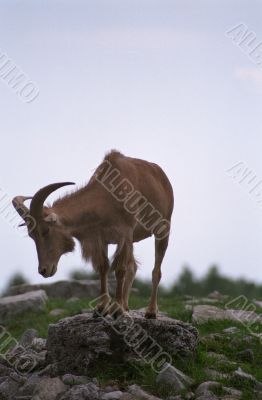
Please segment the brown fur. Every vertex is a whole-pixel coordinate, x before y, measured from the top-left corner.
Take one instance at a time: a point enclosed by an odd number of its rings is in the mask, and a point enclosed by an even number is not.
[[[107,276],[109,268],[109,262],[107,254],[107,248],[109,244],[117,244],[117,249],[113,261],[112,266],[115,271],[117,281],[116,300],[122,309],[128,309],[128,296],[136,269],[136,265],[133,253],[133,242],[137,242],[154,234],[156,238],[155,248],[156,254],[155,265],[152,276],[153,282],[152,296],[147,312],[147,317],[155,317],[157,310],[156,300],[157,288],[161,275],[161,265],[168,243],[169,229],[164,237],[157,237],[157,230],[155,223],[159,215],[161,220],[170,221],[173,208],[173,193],[171,185],[163,170],[156,164],[135,158],[127,157],[116,151],[111,151],[104,159],[95,172],[86,186],[55,201],[52,206],[43,208],[43,219],[52,214],[57,215],[57,222],[38,221],[37,227],[29,235],[35,240],[39,261],[39,269],[41,273],[44,265],[44,276],[51,276],[55,271],[60,255],[73,250],[73,237],[79,240],[81,245],[83,258],[91,261],[95,269],[100,273],[102,302],[98,305],[100,310],[104,309],[109,300],[107,288]],[[135,213],[126,208],[126,203],[122,200],[125,195],[127,200],[129,191],[135,199],[139,199]],[[153,210],[152,214],[144,215],[148,209]],[[120,192],[115,190],[119,184]],[[114,193],[121,197],[115,198]],[[145,226],[140,222],[145,220]],[[134,191],[130,190],[133,185]],[[145,209],[141,207],[146,204]],[[120,184],[124,179],[125,183]]]

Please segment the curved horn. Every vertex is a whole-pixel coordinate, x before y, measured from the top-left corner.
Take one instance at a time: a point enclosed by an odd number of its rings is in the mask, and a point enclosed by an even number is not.
[[[17,196],[13,198],[12,203],[14,207],[23,220],[26,221],[26,218],[30,213],[29,209],[24,205],[24,201],[29,200],[27,199],[32,199],[32,197],[26,196]]]
[[[42,213],[43,205],[47,197],[54,191],[62,187],[68,185],[72,185],[76,183],[70,182],[62,182],[60,183],[56,183],[48,185],[40,189],[33,197],[30,206],[30,212],[31,216],[37,220],[41,219],[42,215]]]

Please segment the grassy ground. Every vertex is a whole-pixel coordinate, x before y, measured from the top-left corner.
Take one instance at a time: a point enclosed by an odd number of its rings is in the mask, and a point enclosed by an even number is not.
[[[248,383],[244,384],[234,378],[230,378],[230,373],[240,367],[246,372],[251,374],[258,380],[262,382],[262,346],[260,341],[256,337],[251,335],[247,328],[240,323],[229,321],[213,321],[201,325],[197,327],[199,331],[201,339],[196,353],[193,359],[187,360],[179,359],[175,360],[174,365],[193,378],[195,383],[192,389],[193,390],[201,383],[209,379],[205,368],[210,368],[229,375],[218,380],[226,386],[235,388],[243,391],[243,398],[248,400],[253,398],[252,389]],[[19,339],[24,331],[29,328],[35,328],[41,337],[47,337],[48,324],[56,322],[63,317],[75,315],[88,308],[89,299],[76,301],[72,303],[67,303],[63,300],[49,300],[45,311],[36,313],[29,313],[21,315],[14,320],[8,323],[6,327],[15,338]],[[130,364],[124,368],[120,364],[118,368],[112,369],[110,365],[103,366],[103,370],[97,370],[93,372],[100,382],[105,384],[117,382],[120,387],[132,382],[140,385],[146,390],[160,396],[164,396],[168,394],[168,389],[158,387],[155,383],[155,377],[153,372],[150,368],[139,365]],[[180,298],[175,299],[167,296],[159,297],[159,307],[161,311],[167,312],[169,316],[188,322],[192,322],[192,311],[185,308],[185,302]],[[130,308],[135,309],[145,307],[148,302],[147,298],[137,294],[132,294],[130,301]],[[254,354],[254,362],[242,362],[238,360],[236,354],[241,351],[250,348]],[[230,365],[225,362],[217,360],[214,356],[208,355],[208,352],[213,352],[225,355],[232,362],[237,363]],[[64,314],[56,317],[49,316],[49,312],[55,308],[60,308],[64,309]],[[234,326],[239,327],[239,333],[231,334],[224,334],[223,329]],[[215,306],[224,307],[223,302]],[[262,312],[260,308],[257,312]]]

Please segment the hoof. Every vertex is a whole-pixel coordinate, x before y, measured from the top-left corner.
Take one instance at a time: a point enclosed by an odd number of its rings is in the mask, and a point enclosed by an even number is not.
[[[150,319],[156,319],[156,313],[148,312],[146,312],[145,317],[145,318]]]
[[[106,316],[107,314],[107,312],[105,310],[101,309],[95,309],[93,312],[93,318],[97,319],[98,318],[102,318]]]
[[[122,307],[119,303],[115,302],[110,306],[109,310],[108,310],[113,319],[117,319],[124,314],[124,311]]]
[[[101,318],[101,315],[98,310],[94,310],[93,313],[93,318],[98,319],[96,318]]]
[[[123,309],[119,308],[119,309],[113,311],[111,315],[116,321],[119,317],[120,317],[124,315],[124,313]]]

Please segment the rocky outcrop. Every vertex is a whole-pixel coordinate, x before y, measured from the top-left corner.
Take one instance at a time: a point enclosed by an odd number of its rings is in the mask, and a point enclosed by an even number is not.
[[[179,356],[185,357],[192,354],[196,348],[198,340],[198,331],[189,324],[163,316],[156,320],[145,319],[143,313],[134,310],[128,314],[116,320],[109,317],[94,319],[91,312],[63,319],[57,323],[49,325],[47,348],[48,352],[47,356],[48,364],[52,364],[55,373],[75,372],[88,374],[94,365],[100,360],[108,360],[111,364],[124,362],[131,359],[136,359],[151,365],[158,373],[165,363],[172,363],[172,360]]]
[[[94,298],[99,296],[100,292],[100,280],[69,280],[67,281],[59,281],[52,283],[40,284],[36,284],[32,285],[28,284],[13,286],[8,290],[7,295],[11,296],[25,293],[37,290],[44,290],[49,298],[58,298],[69,299],[73,297],[82,298]],[[115,287],[115,284],[113,280],[109,280],[109,289],[112,293]]]
[[[184,357],[191,355],[196,349],[198,338],[198,331],[190,325],[161,315],[158,320],[146,320],[143,312],[133,311],[128,315],[115,320],[110,317],[94,319],[91,312],[61,320],[56,324],[50,325],[47,340],[37,337],[37,332],[33,329],[28,329],[22,336],[21,340],[4,359],[0,357],[0,400],[12,400],[16,398],[38,400],[147,400],[162,400],[148,393],[136,384],[123,387],[115,385],[105,387],[99,384],[96,378],[89,377],[92,373],[94,364],[100,363],[100,369],[108,359],[110,367],[136,359],[142,364],[149,364],[158,374],[158,385],[166,385],[166,379],[173,378],[172,385],[176,383],[176,393],[191,384],[191,380],[180,371],[166,364],[180,355]],[[22,359],[22,369],[18,368]],[[25,360],[28,368],[23,368]]]
[[[161,400],[240,400],[241,398],[260,399],[262,394],[262,386],[258,372],[260,364],[259,331],[244,330],[256,321],[255,327],[261,329],[261,314],[246,310],[232,309],[232,302],[224,304],[225,309],[211,306],[208,298],[208,304],[200,305],[195,301],[190,305],[192,312],[186,314],[185,320],[190,320],[193,314],[193,324],[197,325],[202,322],[226,319],[231,321],[221,325],[212,322],[207,326],[211,329],[198,340],[198,330],[190,324],[169,318],[166,313],[158,313],[158,320],[149,320],[144,317],[145,310],[132,311],[115,320],[111,316],[94,318],[90,309],[79,315],[62,319],[58,322],[50,325],[47,339],[40,338],[36,329],[27,329],[21,337],[18,343],[7,330],[8,324],[0,326],[1,345],[0,364],[0,400]],[[61,309],[46,310],[44,315],[63,316],[63,312],[68,312],[66,305],[80,299],[70,293],[70,300],[65,300]],[[24,294],[8,300],[2,299],[4,304],[16,304],[17,298],[23,299]],[[10,351],[3,352],[4,344],[8,341]],[[199,342],[197,357],[192,356]],[[211,297],[222,297],[215,292]],[[44,291],[43,305],[47,297]],[[30,321],[34,327],[34,318]],[[90,302],[89,307],[96,305]],[[241,320],[246,327],[240,325]]]
[[[209,305],[196,305],[193,310],[192,318],[194,322],[199,324],[204,323],[210,320],[230,320],[238,322],[249,323],[254,322],[262,324],[262,316],[252,311],[239,310],[233,309],[224,309]]]
[[[40,311],[44,309],[46,304],[47,296],[45,290],[39,290],[35,291],[30,291],[30,292],[14,296],[11,296],[0,298],[0,324],[4,323],[9,320],[22,313],[29,311]]]

